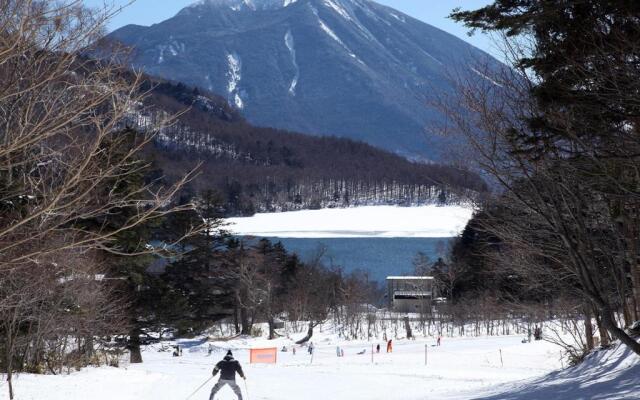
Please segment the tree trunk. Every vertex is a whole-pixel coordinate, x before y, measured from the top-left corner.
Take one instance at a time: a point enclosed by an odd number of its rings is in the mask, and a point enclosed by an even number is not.
[[[275,339],[275,323],[274,318],[270,317],[269,319],[268,317],[268,324],[269,334],[268,339],[271,340]]]
[[[592,319],[591,313],[589,312],[588,307],[585,307],[584,311],[585,331],[587,351],[593,350],[594,346],[593,328]]]
[[[9,399],[12,400],[14,399],[14,395],[12,383],[12,373],[11,369],[8,369],[7,374],[7,381],[9,393]]]
[[[140,337],[141,331],[139,328],[135,328],[130,331],[129,343],[128,344],[128,349],[130,353],[130,363],[132,364],[139,363],[143,362],[141,353],[140,342]]]
[[[413,337],[411,328],[409,318],[408,316],[405,316],[404,321],[405,328],[407,337],[407,339],[411,339]]]
[[[609,331],[612,335],[614,337],[619,340],[627,346],[633,351],[640,356],[640,344],[636,340],[631,337],[623,330],[618,327],[612,317],[611,313],[603,312],[601,319],[601,325]]]
[[[239,312],[237,304],[236,304],[234,308],[234,322],[235,334],[241,334],[241,330],[239,322],[238,314]]]
[[[626,321],[630,326],[634,322],[640,320],[640,265],[638,265],[637,259],[631,264],[630,268],[632,281],[632,286],[633,302],[632,300],[633,308],[633,317],[634,321]]]
[[[301,344],[305,343],[310,340],[313,334],[314,325],[313,322],[309,322],[308,330],[306,336],[295,343],[297,344]]]
[[[240,306],[240,320],[242,329],[241,330],[241,334],[244,335],[250,335],[251,333],[251,325],[246,307]]]

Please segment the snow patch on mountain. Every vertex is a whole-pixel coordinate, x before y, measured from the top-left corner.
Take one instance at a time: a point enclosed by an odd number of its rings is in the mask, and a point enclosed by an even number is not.
[[[397,15],[397,14],[390,12],[389,13],[390,15],[397,20],[403,23],[406,23],[406,19],[403,17]]]
[[[285,44],[289,51],[291,56],[291,60],[295,70],[295,74],[291,82],[289,89],[289,93],[295,97],[296,91],[296,87],[298,83],[300,74],[299,68],[297,63],[294,39],[290,28],[285,35]]]
[[[159,54],[157,61],[158,64],[162,64],[164,61],[164,55],[165,47],[161,45],[157,46]]]
[[[486,80],[490,82],[494,85],[499,87],[503,87],[503,85],[497,82],[490,77],[483,73],[472,67],[469,68],[476,74]]]
[[[228,53],[227,57],[229,69],[227,75],[229,78],[227,89],[229,97],[238,109],[244,109],[244,103],[240,95],[239,91],[238,86],[242,77],[241,72],[242,66],[240,57],[235,53]]]
[[[318,21],[321,29],[329,36],[343,47],[347,52],[349,56],[353,58],[363,65],[365,64],[362,60],[358,58],[356,54],[352,52],[349,48],[337,35],[322,19],[318,18]]]
[[[352,19],[349,13],[340,5],[334,1],[332,0],[323,0],[324,5],[332,9],[341,16],[347,20],[351,21]]]
[[[234,11],[241,11],[248,10],[253,11],[272,10],[286,7],[296,2],[298,0],[201,0],[194,3],[187,7],[187,9],[193,9],[204,6],[219,7],[227,7]]]
[[[344,47],[346,48],[345,44],[342,41],[333,30],[330,29],[323,20],[319,19],[319,23],[322,30],[326,33],[333,39]]]

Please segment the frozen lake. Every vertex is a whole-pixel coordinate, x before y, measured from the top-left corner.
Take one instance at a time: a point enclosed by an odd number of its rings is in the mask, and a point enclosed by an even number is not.
[[[371,279],[382,283],[387,275],[405,275],[413,273],[413,259],[418,252],[424,253],[433,261],[443,255],[443,251],[451,240],[451,238],[428,238],[402,237],[386,238],[382,237],[340,238],[271,238],[273,242],[281,241],[288,250],[297,253],[303,260],[307,260],[315,256],[320,248],[324,249],[324,255],[323,260],[326,265],[339,265],[347,272],[359,269],[367,271]]]
[[[232,218],[228,220],[230,229],[236,234],[244,236],[266,237],[275,242],[281,241],[289,251],[295,252],[304,260],[314,257],[321,248],[324,253],[323,261],[328,265],[339,265],[347,272],[359,269],[367,271],[372,279],[382,282],[386,276],[409,274],[413,272],[413,260],[418,252],[424,253],[433,261],[444,255],[451,238],[460,233],[470,218],[473,212],[471,208],[459,206],[450,206],[440,207],[432,205],[417,207],[376,206],[336,209],[310,210],[280,213],[260,214],[245,218]]]
[[[297,211],[277,213],[264,213],[242,218],[231,218],[227,220],[230,224],[229,229],[239,235],[269,237],[304,238],[405,237],[438,238],[455,236],[462,231],[473,213],[472,208],[461,206],[443,206],[429,205],[420,207],[374,206]]]

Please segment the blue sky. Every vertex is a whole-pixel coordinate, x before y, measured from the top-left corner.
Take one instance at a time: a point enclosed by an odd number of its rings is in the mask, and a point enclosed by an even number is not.
[[[493,2],[492,0],[376,0],[377,2],[397,9],[409,15],[457,36],[469,42],[475,46],[490,53],[494,53],[490,39],[486,36],[478,33],[471,37],[467,37],[467,29],[446,18],[451,10],[457,7],[465,9],[474,9]],[[196,1],[194,0],[138,0],[123,10],[111,22],[109,29],[113,30],[125,25],[133,23],[141,25],[149,25],[163,21],[171,17],[184,7]],[[107,4],[119,6],[127,4],[131,0],[84,0],[85,4],[92,6],[101,6]]]

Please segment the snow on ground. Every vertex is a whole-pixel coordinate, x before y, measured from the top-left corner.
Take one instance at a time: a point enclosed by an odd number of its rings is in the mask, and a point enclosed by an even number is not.
[[[498,385],[542,376],[560,367],[558,348],[546,342],[521,343],[522,336],[467,338],[444,338],[441,346],[437,347],[433,338],[394,341],[393,353],[385,354],[384,342],[340,341],[335,336],[318,333],[312,338],[317,348],[312,360],[305,348],[298,347],[296,356],[291,353],[292,339],[284,338],[275,340],[240,338],[227,341],[211,342],[216,350],[208,356],[208,342],[204,339],[180,341],[184,348],[183,357],[172,357],[171,351],[158,351],[162,345],[147,346],[143,354],[145,363],[117,368],[108,367],[90,368],[64,376],[39,376],[24,374],[18,377],[15,386],[18,400],[44,399],[51,400],[77,400],[90,398],[94,400],[175,400],[184,399],[210,376],[213,365],[230,349],[242,364],[248,377],[247,386],[239,379],[246,399],[277,400],[378,400],[471,399],[482,393],[498,393],[506,388]],[[278,363],[274,365],[248,365],[248,348],[274,347],[281,348],[287,345],[289,352],[278,352]],[[216,378],[192,399],[206,399]],[[217,400],[230,400],[234,398],[230,389],[224,388]],[[381,343],[381,352],[371,360],[372,343]],[[344,348],[345,356],[341,358],[336,357],[336,344]],[[427,365],[425,365],[425,345],[427,349]],[[358,355],[361,350],[366,350],[366,354]],[[0,385],[0,390],[6,390],[5,385]],[[500,349],[502,353],[503,366],[500,359]]]
[[[523,383],[500,386],[477,398],[487,400],[610,400],[623,399],[640,399],[640,358],[622,345],[618,345],[612,349],[598,351],[592,354],[581,364],[576,367],[557,371],[536,379],[531,380]]]
[[[313,338],[316,350],[312,359],[304,347],[297,346],[297,355],[291,353],[293,342],[303,334],[269,341],[263,338],[237,338],[226,341],[208,341],[204,338],[178,341],[184,348],[183,357],[171,357],[173,341],[144,347],[144,364],[111,367],[89,368],[66,375],[20,375],[15,382],[16,400],[46,399],[51,400],[175,400],[186,399],[195,389],[209,378],[213,366],[230,349],[242,364],[248,378],[246,384],[239,379],[245,399],[262,400],[458,400],[468,399],[491,400],[588,400],[640,399],[640,358],[622,346],[595,352],[577,367],[561,369],[560,348],[544,341],[522,344],[522,336],[444,338],[440,347],[432,337],[413,340],[394,340],[393,352],[387,355],[383,341],[343,341],[332,334],[317,332]],[[274,365],[248,365],[248,349],[287,346],[288,352],[278,352],[278,362]],[[205,400],[217,377],[191,398]],[[220,392],[217,400],[236,399],[228,386]],[[371,358],[372,345],[381,344],[381,353]],[[344,350],[345,356],[338,359],[335,352],[338,345]],[[0,385],[0,398],[6,394],[6,383]],[[213,354],[208,354],[209,344],[213,345]],[[427,350],[427,362],[425,366],[425,346]]]
[[[428,205],[419,207],[373,206],[295,211],[290,212],[257,214],[251,217],[227,219],[230,224],[228,228],[236,234],[271,237],[310,238],[373,237],[450,237],[459,234],[473,214],[473,209],[469,207]]]

